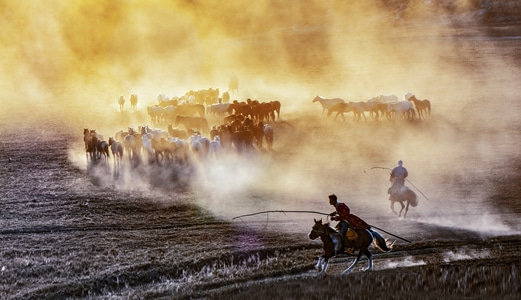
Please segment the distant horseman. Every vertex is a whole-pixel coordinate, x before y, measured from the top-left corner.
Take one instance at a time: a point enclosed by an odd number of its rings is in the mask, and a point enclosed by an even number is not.
[[[398,160],[398,166],[395,167],[391,172],[390,176],[391,186],[388,190],[388,192],[390,195],[389,201],[395,195],[400,192],[402,188],[403,188],[405,183],[405,180],[408,176],[408,172],[407,170],[404,166],[403,168],[403,164],[402,160]]]

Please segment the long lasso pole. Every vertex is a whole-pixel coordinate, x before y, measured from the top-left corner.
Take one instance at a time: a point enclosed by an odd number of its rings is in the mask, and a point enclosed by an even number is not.
[[[426,200],[430,201],[430,199],[415,185],[407,178],[405,178],[405,182],[406,181],[418,191]],[[381,169],[388,170],[392,171],[392,169],[385,167],[372,167],[368,169],[370,170],[375,169]],[[364,170],[364,173],[367,173],[366,170]]]
[[[294,210],[271,210],[267,211],[264,211],[248,214],[237,216],[231,219],[233,220],[244,217],[253,216],[261,214],[266,214],[275,212],[280,213],[306,213],[323,215],[330,216],[330,214],[328,213],[319,212],[315,211],[301,210],[296,211]],[[399,239],[400,239],[409,243],[413,243],[410,240],[406,239],[394,234],[380,228],[373,225],[367,224],[371,227],[381,231]]]
[[[269,211],[263,211],[250,214],[247,214],[234,217],[232,220],[244,217],[252,216],[261,214],[277,212],[278,213],[307,213],[324,215],[328,216],[331,214],[314,211],[301,210],[297,211],[281,210],[271,210]]]

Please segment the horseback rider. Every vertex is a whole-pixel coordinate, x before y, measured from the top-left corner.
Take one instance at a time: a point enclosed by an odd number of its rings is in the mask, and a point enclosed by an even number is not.
[[[336,211],[330,214],[332,220],[340,221],[337,226],[341,228],[339,230],[344,247],[341,248],[347,247],[349,245],[349,241],[355,241],[358,237],[354,229],[370,229],[370,225],[357,216],[350,213],[350,208],[346,204],[342,202],[338,202],[337,196],[334,194],[328,196],[330,205],[335,207]],[[348,254],[352,254],[354,248],[347,248]]]
[[[408,173],[407,169],[404,166],[403,168],[403,164],[402,160],[398,160],[398,166],[397,166],[393,169],[392,170],[390,174],[390,180],[392,184],[390,188],[389,187],[388,192],[390,195],[389,201],[395,194],[399,193],[404,186]]]

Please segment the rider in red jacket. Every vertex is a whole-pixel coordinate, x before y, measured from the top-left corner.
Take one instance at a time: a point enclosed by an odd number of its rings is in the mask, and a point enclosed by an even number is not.
[[[350,213],[350,208],[344,203],[337,201],[337,196],[333,194],[329,196],[329,200],[330,204],[336,208],[336,211],[330,214],[332,220],[343,221],[341,220],[348,222],[350,226],[355,229],[370,229],[370,225],[369,225],[359,217],[355,215]]]
[[[332,220],[339,221],[341,238],[344,245],[348,245],[349,243],[346,237],[346,234],[349,228],[358,229],[370,229],[370,225],[357,216],[350,213],[350,208],[344,203],[338,201],[336,195],[332,194],[333,195],[329,195],[329,203],[335,207],[336,211],[330,214]],[[352,250],[348,249],[348,253],[352,253]],[[354,239],[356,239],[356,233]]]

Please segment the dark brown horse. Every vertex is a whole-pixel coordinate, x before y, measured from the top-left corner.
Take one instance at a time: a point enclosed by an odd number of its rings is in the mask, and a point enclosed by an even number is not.
[[[329,263],[329,259],[339,253],[342,245],[342,240],[338,231],[328,225],[330,223],[322,223],[322,220],[314,220],[315,222],[309,235],[309,238],[313,240],[319,238],[322,240],[323,244],[324,254],[320,256],[316,265],[320,275],[325,274]],[[349,241],[349,245],[343,245],[346,248],[354,248],[354,251],[358,251],[358,254],[355,260],[342,274],[349,274],[360,260],[363,253],[368,259],[368,267],[366,270],[372,270],[372,255],[368,247],[374,242],[375,246],[381,250],[387,252],[391,250],[384,237],[377,232],[371,229],[354,229],[358,236],[357,240]]]
[[[406,99],[409,101],[413,102],[419,116],[420,120],[421,120],[423,116],[423,119],[430,119],[431,109],[431,105],[430,101],[426,99],[422,100],[418,100],[414,95],[406,94],[410,96]]]
[[[392,194],[390,198],[392,211],[400,217],[402,212],[405,208],[404,218],[405,218],[409,208],[409,206],[416,207],[418,204],[418,199],[416,194],[410,189],[406,186],[405,186],[401,188],[401,189],[398,193]],[[399,213],[395,211],[394,206],[396,202],[400,203],[401,207],[401,209]],[[406,205],[403,203],[406,202]]]

